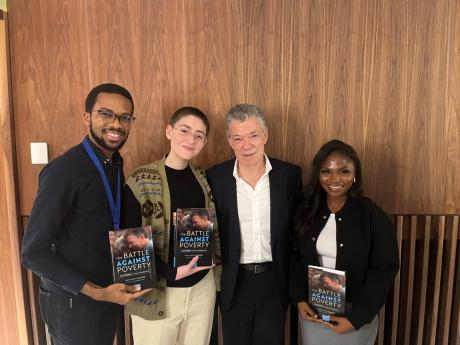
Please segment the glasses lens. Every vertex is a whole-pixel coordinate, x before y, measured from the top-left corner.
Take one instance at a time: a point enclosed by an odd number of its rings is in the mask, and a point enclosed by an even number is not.
[[[98,111],[97,111],[101,118],[105,120],[113,120],[115,118],[115,114],[113,112],[104,110],[100,110]]]
[[[206,138],[204,136],[200,135],[195,135],[195,137],[194,137],[196,142],[200,144],[204,144],[206,142]]]
[[[134,117],[130,115],[125,114],[120,116],[120,120],[125,123],[130,123],[134,121]]]
[[[206,137],[200,134],[193,134],[191,129],[184,127],[177,128],[173,127],[173,128],[177,130],[181,139],[186,139],[192,136],[193,136],[194,141],[199,144],[203,144],[206,143]]]
[[[187,138],[190,134],[191,133],[189,129],[187,128],[186,128],[180,127],[182,128],[178,128],[178,131],[181,138]]]

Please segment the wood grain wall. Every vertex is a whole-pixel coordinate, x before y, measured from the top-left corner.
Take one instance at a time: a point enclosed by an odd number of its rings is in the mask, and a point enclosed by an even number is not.
[[[11,105],[11,97],[8,50],[8,28],[6,15],[0,10],[0,137],[0,270],[1,274],[0,285],[0,344],[28,345],[32,343],[32,333],[28,326],[30,322],[30,315],[26,313],[26,306],[28,302],[28,292],[25,274],[25,270],[21,268],[19,260],[19,250],[22,237],[22,227],[19,226],[18,207],[17,179],[15,175],[15,160],[13,121]]]
[[[163,131],[168,116],[178,107],[188,104],[200,107],[210,116],[212,128],[208,144],[198,161],[205,167],[230,157],[231,152],[224,138],[223,117],[232,104],[250,101],[261,106],[267,115],[270,132],[267,153],[303,165],[305,177],[309,175],[309,162],[321,144],[332,138],[341,138],[357,149],[363,161],[366,192],[390,213],[460,213],[460,118],[460,8],[458,0],[212,0],[117,1],[111,0],[14,0],[9,3],[13,86],[21,207],[21,215],[28,215],[35,195],[37,175],[41,167],[30,165],[29,143],[35,141],[49,142],[51,157],[55,157],[80,141],[84,133],[81,117],[86,93],[96,84],[109,81],[121,83],[134,93],[137,120],[124,153],[127,173],[135,166],[159,158],[166,152],[167,144]]]

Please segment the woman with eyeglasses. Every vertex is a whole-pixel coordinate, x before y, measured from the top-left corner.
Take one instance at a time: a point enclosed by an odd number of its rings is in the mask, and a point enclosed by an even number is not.
[[[194,344],[208,345],[210,339],[216,294],[216,289],[220,283],[220,266],[195,267],[198,257],[193,258],[189,264],[173,268],[174,245],[173,213],[182,208],[214,208],[210,188],[207,182],[204,170],[194,166],[189,162],[200,153],[206,143],[209,130],[209,122],[206,116],[201,110],[191,107],[185,107],[177,110],[172,116],[166,128],[166,136],[170,143],[169,154],[164,158],[134,170],[126,180],[123,209],[125,227],[133,227],[151,225],[155,234],[154,239],[158,280],[158,287],[137,300],[127,305],[125,310],[131,315],[133,336],[135,345]],[[220,247],[216,230],[214,230],[214,263],[220,263]]]
[[[290,285],[292,298],[298,307],[302,341],[302,345],[335,345],[373,345],[378,331],[378,313],[385,301],[394,283],[394,278],[399,268],[398,249],[393,227],[390,220],[383,210],[370,200],[364,197],[361,186],[362,179],[361,164],[358,156],[353,148],[340,140],[332,140],[322,146],[313,159],[311,177],[305,189],[305,204],[299,209],[296,219],[296,248],[291,261],[291,281]],[[309,276],[308,265],[319,266],[344,271],[346,276],[346,301],[344,314],[331,316],[321,315],[308,302],[308,284],[318,284]]]

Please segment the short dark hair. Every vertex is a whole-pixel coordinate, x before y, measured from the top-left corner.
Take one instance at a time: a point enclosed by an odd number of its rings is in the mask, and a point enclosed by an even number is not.
[[[324,278],[328,278],[333,281],[342,285],[342,281],[336,274],[327,272],[322,272],[320,276],[320,278],[323,282]]]
[[[127,229],[125,235],[126,237],[132,235],[138,237],[140,237],[142,234],[144,237],[148,237],[147,233],[143,227],[137,227],[135,228],[131,228]]]
[[[119,85],[111,83],[104,83],[106,84],[101,84],[93,88],[88,94],[85,103],[85,112],[92,112],[97,99],[97,96],[101,93],[107,93],[118,94],[124,97],[130,101],[132,105],[132,110],[134,113],[134,103],[131,95],[129,91],[123,87]]]
[[[210,214],[209,214],[208,210],[204,209],[195,209],[191,212],[190,217],[192,218],[194,216],[200,216],[198,217],[203,218],[205,217],[209,219],[210,218]]]
[[[174,112],[170,119],[169,124],[173,126],[181,119],[186,116],[192,115],[198,118],[202,121],[206,128],[206,135],[208,135],[210,130],[210,126],[209,121],[207,117],[204,113],[204,112],[197,108],[189,106],[184,107],[180,108]]]

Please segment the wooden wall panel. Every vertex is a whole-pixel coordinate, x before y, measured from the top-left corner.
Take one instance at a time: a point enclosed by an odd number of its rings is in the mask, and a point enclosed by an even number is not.
[[[452,189],[452,191],[445,193],[443,203],[444,207],[449,210],[458,209],[460,204],[460,193],[455,191],[459,189],[453,187],[458,183],[458,165],[460,154],[460,61],[460,4],[457,2],[451,5],[449,10],[457,15],[451,19],[449,24],[452,28],[451,30],[453,38],[448,41],[454,54],[448,56],[449,60],[446,66],[446,73],[449,77],[450,81],[447,91],[446,99],[447,107],[445,129],[447,140],[445,147],[447,154],[447,164],[443,181],[444,181],[446,190]]]
[[[11,92],[7,92],[6,58],[0,59],[0,126],[2,133],[0,152],[0,222],[2,251],[0,263],[14,281],[0,283],[0,335],[10,344],[32,344],[31,327],[36,341],[44,335],[39,322],[29,320],[27,289],[23,290],[25,275],[19,268],[19,246],[22,230],[17,221],[16,205],[20,202],[19,214],[29,215],[36,190],[38,173],[43,166],[30,165],[29,142],[48,141],[52,159],[80,141],[86,132],[81,120],[86,95],[90,88],[102,82],[115,82],[125,85],[133,94],[138,118],[123,153],[126,171],[165,155],[167,147],[163,129],[169,116],[179,106],[192,105],[202,108],[211,118],[210,140],[197,161],[206,167],[230,157],[232,153],[225,140],[224,116],[231,105],[243,102],[257,103],[264,109],[270,129],[267,151],[271,155],[301,164],[307,179],[311,159],[321,144],[333,138],[340,138],[355,146],[362,159],[367,194],[392,214],[460,214],[460,6],[457,0],[151,0],[10,0],[9,5],[9,32],[11,63]],[[394,299],[387,304],[385,334],[378,337],[382,343],[458,343],[460,338],[459,263],[458,246],[447,231],[445,240],[438,241],[439,222],[420,218],[411,236],[409,218],[399,216],[398,237],[402,245],[403,269],[397,280]],[[6,51],[4,32],[0,32],[0,54]],[[13,124],[7,100],[11,95],[15,120]],[[458,236],[458,216],[454,222],[452,237]],[[448,266],[439,255],[444,251],[449,258]],[[412,284],[415,288],[410,303],[408,287]],[[431,278],[437,275],[443,278],[435,285]],[[451,320],[443,313],[451,307]],[[452,230],[452,220],[444,224]],[[417,319],[417,312],[426,316]]]
[[[9,69],[8,34],[7,16],[0,10],[0,128],[1,134],[0,141],[0,264],[2,280],[0,278],[0,344],[29,345],[32,340],[32,333],[28,325],[30,321],[30,314],[26,312],[28,299],[25,272],[21,268],[19,260],[19,253],[22,233],[17,212],[19,204],[17,197],[17,180],[15,174],[15,163],[14,136],[12,116]]]
[[[224,136],[224,116],[230,105],[241,102],[254,102],[265,110],[270,128],[270,138],[267,148],[269,154],[301,164],[307,178],[311,158],[322,143],[333,138],[342,138],[357,149],[363,161],[365,190],[390,213],[459,213],[460,155],[459,124],[460,74],[460,17],[458,0],[339,0],[335,1],[263,0],[217,0],[123,1],[15,0],[10,3],[13,88],[22,215],[27,215],[30,211],[36,189],[37,174],[41,167],[30,165],[29,143],[35,140],[49,142],[51,157],[55,157],[81,140],[84,133],[81,118],[85,96],[91,87],[102,82],[112,81],[126,85],[134,94],[138,119],[125,149],[126,171],[163,155],[167,147],[163,132],[168,117],[175,108],[188,104],[198,106],[210,115],[212,127],[209,143],[198,160],[205,167],[232,156]]]

